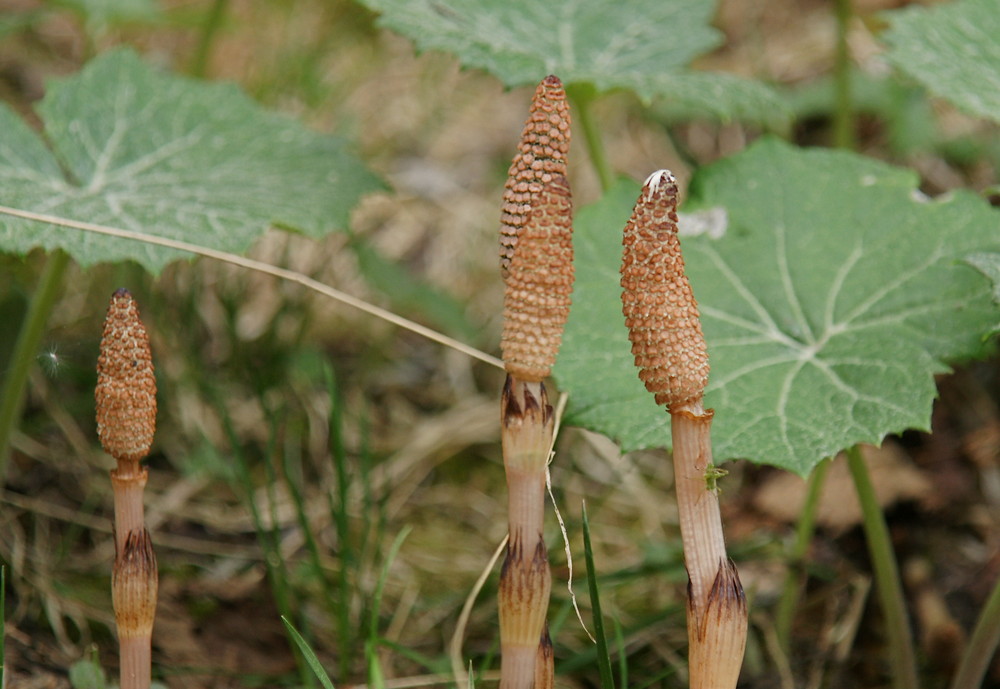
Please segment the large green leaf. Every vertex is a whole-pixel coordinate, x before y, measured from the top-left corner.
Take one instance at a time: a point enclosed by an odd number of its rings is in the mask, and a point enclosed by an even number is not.
[[[421,50],[440,50],[455,54],[464,65],[489,71],[509,87],[537,84],[545,75],[556,74],[568,86],[587,85],[601,92],[629,88],[646,101],[660,95],[685,108],[724,118],[737,117],[774,122],[785,110],[779,98],[762,84],[728,75],[690,72],[683,69],[692,59],[719,46],[723,36],[709,24],[715,11],[715,3],[704,0],[635,0],[626,6],[603,0],[554,0],[546,3],[533,0],[361,0],[364,4],[381,13],[379,24],[412,38]]]
[[[741,457],[806,474],[820,459],[858,442],[880,442],[885,434],[929,425],[935,374],[947,370],[943,362],[977,355],[999,315],[986,278],[961,260],[971,252],[1000,250],[1000,215],[976,196],[961,191],[935,201],[920,195],[915,174],[845,152],[796,149],[776,140],[765,140],[736,156],[702,169],[692,182],[691,208],[721,206],[728,212],[728,228],[723,238],[685,237],[682,241],[689,275],[700,306],[712,370],[705,403],[716,410],[713,439],[717,459]],[[622,320],[618,279],[621,233],[640,188],[632,182],[619,184],[598,203],[580,211],[575,223],[577,278],[571,313],[555,375],[572,400],[567,421],[611,435],[627,449],[668,445],[669,418],[638,381]]]
[[[994,0],[963,0],[955,3],[930,7],[912,7],[886,14],[891,24],[884,37],[889,46],[888,58],[893,64],[934,93],[947,99],[971,113],[1000,122],[1000,5]]]
[[[309,131],[294,121],[262,109],[232,85],[204,83],[155,71],[130,51],[119,50],[95,59],[76,75],[51,83],[37,110],[45,128],[45,139],[37,135],[10,109],[0,106],[0,205],[173,238],[240,254],[273,223],[317,237],[347,223],[349,213],[362,195],[379,188],[381,183],[334,137]],[[189,255],[139,243],[0,216],[0,250],[22,254],[36,247],[66,249],[81,265],[132,259],[156,273],[169,261]]]

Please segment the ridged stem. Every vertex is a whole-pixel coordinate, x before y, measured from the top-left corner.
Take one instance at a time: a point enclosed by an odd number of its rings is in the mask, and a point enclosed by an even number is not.
[[[551,587],[551,578],[543,534],[545,471],[554,431],[554,417],[542,382],[530,382],[508,375],[503,391],[501,409],[502,446],[508,486],[508,523],[510,536],[501,573],[498,598],[501,651],[501,689],[531,689],[536,681],[537,663],[545,637],[545,622]]]
[[[156,561],[148,531],[143,529],[130,531],[123,547],[116,555],[112,580],[112,590],[120,654],[120,689],[149,689],[151,681],[151,641],[157,596],[158,580]]]
[[[738,679],[746,643],[748,613],[744,593],[735,567],[728,558],[725,546],[717,489],[710,471],[714,468],[710,435],[713,412],[704,410],[700,402],[671,410],[675,484],[685,562],[689,578],[688,597],[689,672],[691,689],[734,689]]]
[[[70,259],[67,253],[57,250],[49,257],[31,300],[4,375],[5,380],[0,392],[0,489],[6,481],[6,467],[9,456],[11,435],[20,419],[23,408],[26,383],[39,347],[47,322],[56,302]]]
[[[673,447],[674,475],[685,560],[695,609],[700,612],[710,591],[719,567],[719,563],[727,559],[717,492],[712,490],[705,476],[713,459],[710,437],[712,411],[684,408],[671,414]]]
[[[907,616],[899,571],[886,523],[875,493],[871,478],[858,446],[854,446],[847,451],[848,466],[853,479],[861,507],[865,534],[883,613],[893,675],[893,686],[897,689],[919,689],[920,685],[917,669],[912,635]]]
[[[120,676],[122,689],[130,688],[137,689],[148,689],[151,684],[151,646],[149,638],[136,637],[120,639]]]
[[[143,495],[149,472],[137,462],[125,460],[118,462],[118,468],[111,471],[111,477],[114,499],[116,553],[124,552],[125,542],[131,532],[144,529],[144,518]]]

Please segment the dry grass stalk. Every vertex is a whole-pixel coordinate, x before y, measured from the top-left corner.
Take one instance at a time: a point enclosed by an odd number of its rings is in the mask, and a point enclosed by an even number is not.
[[[691,689],[724,689],[736,687],[746,642],[747,606],[736,568],[727,557],[715,481],[718,475],[713,463],[710,433],[713,412],[703,408],[702,399],[709,372],[707,349],[701,328],[699,312],[685,272],[677,230],[678,187],[672,175],[664,169],[648,177],[623,234],[624,253],[621,277],[623,310],[640,379],[671,414],[675,481],[683,547],[689,579],[688,604],[689,667]]]
[[[127,290],[119,289],[112,296],[105,321],[98,363],[98,381],[95,394],[98,435],[105,450],[116,459],[117,465],[111,472],[115,509],[115,533],[116,551],[112,581],[113,602],[120,645],[120,680],[122,689],[148,689],[151,679],[151,638],[155,612],[158,582],[157,567],[150,536],[144,525],[143,492],[149,472],[138,463],[148,454],[155,432],[156,386],[148,338],[134,301]]]
[[[552,582],[543,535],[543,520],[546,468],[554,431],[553,411],[543,382],[555,361],[569,309],[573,278],[572,253],[572,202],[565,172],[570,133],[568,108],[561,81],[550,75],[537,87],[517,154],[511,166],[503,200],[500,263],[505,282],[504,327],[501,346],[507,375],[501,401],[502,444],[509,496],[509,540],[499,587],[499,607],[501,650],[501,689],[528,689],[552,685],[551,641],[544,626]]]

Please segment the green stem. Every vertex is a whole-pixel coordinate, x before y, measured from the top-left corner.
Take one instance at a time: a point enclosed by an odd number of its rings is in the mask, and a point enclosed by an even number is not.
[[[64,276],[70,261],[69,254],[57,249],[49,258],[30,303],[9,362],[3,386],[0,390],[0,489],[5,482],[7,461],[9,457],[11,435],[21,416],[28,376],[36,358],[41,339],[61,288]]]
[[[613,170],[608,162],[599,130],[593,120],[591,105],[596,97],[596,91],[591,85],[578,85],[567,86],[567,92],[573,104],[575,118],[583,131],[589,155],[599,178],[602,189],[605,192],[613,186],[615,177]]]
[[[210,50],[214,42],[215,37],[221,28],[229,0],[214,0],[207,16],[202,24],[197,43],[191,63],[190,70],[191,75],[198,78],[204,78],[207,70]]]
[[[919,689],[919,685],[912,635],[907,617],[899,570],[892,547],[887,526],[875,493],[868,470],[857,445],[847,451],[848,464],[860,502],[867,544],[877,586],[885,624],[893,673],[893,686],[897,689]]]
[[[966,689],[982,686],[983,679],[1000,642],[1000,580],[998,580],[980,616],[971,638],[960,661],[959,667],[950,685],[950,689]]]
[[[854,149],[856,145],[854,131],[854,117],[850,83],[851,69],[848,39],[848,29],[852,13],[851,0],[837,0],[836,7],[837,35],[834,70],[835,106],[833,117],[833,139],[835,148]]]
[[[776,613],[776,631],[780,646],[786,655],[790,655],[790,644],[792,623],[802,583],[802,564],[814,534],[819,501],[831,461],[828,457],[816,466],[810,478],[807,495],[796,528],[795,540],[789,554],[790,567],[786,575]]]

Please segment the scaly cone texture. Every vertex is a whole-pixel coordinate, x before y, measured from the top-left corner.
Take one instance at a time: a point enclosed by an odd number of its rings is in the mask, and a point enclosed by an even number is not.
[[[664,169],[648,177],[624,232],[621,286],[623,309],[639,377],[671,415],[674,473],[680,526],[689,581],[688,600],[689,675],[691,689],[732,689],[737,683],[746,642],[747,626],[746,600],[734,564],[727,558],[715,479],[710,434],[713,412],[701,406],[709,371],[707,349],[694,296],[686,276],[677,231],[678,188],[672,175]]]
[[[571,136],[569,109],[563,84],[555,75],[549,75],[536,88],[517,151],[510,167],[503,197],[500,243],[500,256],[501,274],[506,279],[511,259],[518,244],[521,231],[528,221],[535,195],[557,175],[565,177],[567,173],[567,158]]]
[[[525,381],[540,381],[548,376],[557,356],[563,331],[569,312],[574,277],[572,238],[572,203],[568,180],[557,173],[534,197],[526,224],[521,228],[517,243],[508,263],[504,304],[504,324],[501,345],[503,362],[509,373]]]
[[[623,309],[636,366],[640,369],[640,378],[659,404],[666,405],[670,411],[700,400],[707,382],[709,369],[707,349],[701,328],[698,309],[686,275],[677,232],[678,185],[669,171],[661,170],[648,177],[624,232],[624,250],[621,277]]]
[[[98,435],[105,450],[115,458],[117,465],[111,472],[115,509],[115,537],[116,547],[112,581],[112,594],[120,647],[121,689],[148,689],[151,681],[151,637],[155,614],[158,583],[157,567],[150,536],[144,525],[143,492],[149,472],[138,464],[149,452],[155,431],[156,403],[156,385],[148,337],[131,294],[126,289],[119,289],[112,296],[105,321],[98,362],[98,381],[95,394]]]
[[[131,294],[126,289],[119,289],[113,294],[105,321],[98,362],[98,381],[95,392],[97,415],[97,432],[105,451],[117,460],[137,462],[147,455],[150,449],[155,431],[156,403],[156,385],[148,337]]]

